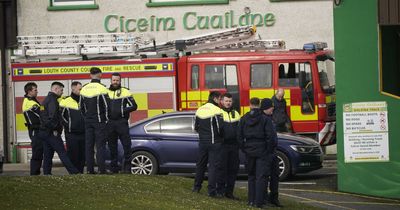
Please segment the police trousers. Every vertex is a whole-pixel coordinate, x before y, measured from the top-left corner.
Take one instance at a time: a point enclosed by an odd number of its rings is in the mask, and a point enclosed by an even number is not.
[[[254,204],[258,206],[262,206],[264,203],[267,180],[267,178],[269,175],[269,168],[270,168],[268,159],[267,155],[256,157],[247,155],[247,160],[248,182],[248,202]]]
[[[40,168],[42,167],[43,153],[43,141],[38,137],[39,133],[39,129],[30,129],[28,130],[31,141],[32,154],[30,162],[30,175],[40,175]]]
[[[106,173],[105,162],[106,137],[106,123],[90,122],[85,122],[85,153],[87,168],[87,172],[91,174],[95,173],[94,168],[94,147],[96,144],[96,159],[98,167],[99,173]]]
[[[52,160],[54,156],[54,152],[57,152],[58,155],[65,168],[66,168],[69,174],[75,174],[79,173],[78,169],[74,166],[68,157],[60,133],[44,130],[40,130],[39,134],[39,138],[43,141],[43,148],[44,154],[43,167],[43,171],[45,175],[51,175],[52,167]]]
[[[119,120],[110,120],[107,125],[108,139],[108,145],[110,150],[111,162],[111,170],[114,172],[118,172],[118,139],[120,140],[123,147],[124,155],[121,165],[122,171],[126,172],[130,172],[131,168],[131,157],[132,153],[131,148],[131,140],[129,132],[129,127],[127,119],[121,119]]]
[[[80,173],[83,173],[85,164],[85,133],[75,133],[65,132],[66,143],[67,149],[67,154],[74,166],[78,169]]]
[[[218,185],[222,187],[223,188],[223,192],[221,193],[224,193],[228,195],[232,195],[234,190],[236,180],[239,168],[240,161],[239,158],[239,146],[235,144],[222,144],[222,147],[220,155],[221,155],[221,178],[218,182]]]

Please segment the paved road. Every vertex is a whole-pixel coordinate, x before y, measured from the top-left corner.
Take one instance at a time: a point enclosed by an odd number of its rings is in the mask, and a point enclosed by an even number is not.
[[[326,161],[324,168],[305,174],[300,174],[293,177],[280,183],[280,196],[291,199],[324,209],[333,210],[380,210],[391,210],[400,209],[400,200],[389,199],[346,193],[337,191],[337,171],[335,161]],[[242,177],[238,182],[237,187],[247,188],[247,181]]]

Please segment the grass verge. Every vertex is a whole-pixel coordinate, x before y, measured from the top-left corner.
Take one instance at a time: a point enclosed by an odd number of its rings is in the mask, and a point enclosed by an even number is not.
[[[146,176],[124,175],[76,175],[72,176],[46,176],[24,177],[16,177],[6,176],[0,177],[0,209],[164,209],[168,210],[175,209],[233,209],[253,209],[246,206],[247,193],[245,189],[236,189],[235,194],[241,199],[238,201],[234,201],[227,199],[213,199],[208,197],[204,188],[200,194],[191,193],[192,179],[173,176]],[[289,200],[281,200],[285,207],[280,209],[318,209],[307,205]]]

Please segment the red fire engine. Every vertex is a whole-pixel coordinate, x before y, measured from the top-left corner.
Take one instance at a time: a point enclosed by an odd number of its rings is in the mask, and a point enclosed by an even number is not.
[[[82,35],[58,36],[20,37],[21,48],[15,50],[14,62],[11,66],[13,75],[16,117],[16,129],[17,143],[28,141],[21,110],[23,85],[28,81],[38,81],[40,95],[39,100],[43,99],[52,81],[59,80],[65,84],[68,93],[68,84],[77,79],[84,83],[89,80],[88,71],[93,66],[101,68],[106,79],[114,72],[122,73],[123,85],[130,88],[140,109],[132,114],[131,122],[166,112],[177,110],[194,110],[206,102],[210,91],[230,92],[233,96],[235,108],[242,114],[249,112],[249,101],[251,97],[271,98],[279,87],[284,89],[288,112],[295,133],[311,136],[319,141],[321,145],[335,144],[335,97],[334,64],[333,51],[323,49],[327,47],[325,43],[307,43],[301,50],[281,50],[285,43],[276,40],[270,41],[255,40],[255,29],[251,27],[243,27],[238,29],[229,30],[197,37],[138,48],[137,43],[144,43],[124,34],[116,35],[105,34],[101,35]],[[159,53],[155,56],[148,55],[155,51]],[[47,44],[37,43],[46,39]],[[168,56],[172,51],[177,56]],[[109,84],[108,78],[102,82]],[[129,42],[120,44],[120,40]],[[57,56],[57,61],[50,60]],[[96,44],[90,43],[96,39]],[[60,60],[67,57],[67,61]]]

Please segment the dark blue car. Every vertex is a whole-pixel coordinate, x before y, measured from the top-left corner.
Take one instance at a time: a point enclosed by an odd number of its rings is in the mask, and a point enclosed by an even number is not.
[[[134,174],[141,174],[148,175],[174,173],[194,173],[195,171],[198,154],[198,135],[194,129],[195,116],[193,112],[173,112],[156,116],[133,124],[130,128],[130,133],[132,141],[132,165],[131,172]],[[285,134],[278,134],[278,152],[280,172],[280,180],[286,179],[289,176],[316,170],[322,167],[323,155],[321,148],[317,142],[309,138]],[[240,153],[241,167],[241,173],[245,173],[244,167],[245,157],[243,153]],[[122,160],[122,148],[119,144],[119,153]]]

